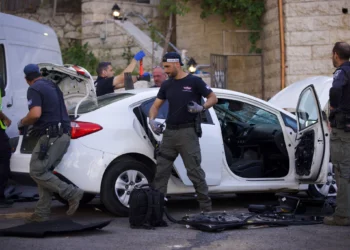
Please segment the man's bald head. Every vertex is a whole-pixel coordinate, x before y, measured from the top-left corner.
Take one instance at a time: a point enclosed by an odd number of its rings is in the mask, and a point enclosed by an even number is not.
[[[162,68],[162,67],[159,66],[154,68],[152,73],[153,75],[154,82],[157,87],[160,87],[162,83],[166,80],[167,76]]]
[[[349,61],[350,55],[350,46],[348,43],[344,42],[336,42],[333,48],[332,53],[332,59],[334,67],[338,67],[342,64],[347,61]]]

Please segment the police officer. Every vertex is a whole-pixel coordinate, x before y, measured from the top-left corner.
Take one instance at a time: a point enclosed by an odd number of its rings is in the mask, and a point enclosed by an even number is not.
[[[29,86],[27,94],[29,113],[17,123],[20,131],[26,126],[33,125],[30,135],[38,137],[38,141],[33,151],[30,162],[30,177],[38,184],[39,199],[34,212],[30,218],[28,218],[28,222],[37,222],[49,220],[52,195],[54,192],[59,194],[62,198],[68,201],[69,207],[66,215],[73,215],[77,209],[83,196],[83,191],[73,186],[62,181],[52,173],[53,168],[57,166],[68,149],[70,142],[70,122],[64,102],[63,95],[59,88],[51,81],[41,77],[39,68],[36,64],[28,64],[24,69],[25,78]]]
[[[106,94],[113,93],[115,89],[123,88],[124,86],[124,73],[127,72],[132,72],[136,66],[138,61],[140,61],[145,55],[145,53],[141,50],[136,54],[131,62],[123,72],[116,76],[114,76],[114,72],[112,66],[110,62],[100,62],[97,69],[97,73],[98,77],[95,82],[96,92],[97,96],[105,95]],[[136,82],[137,80],[141,80],[143,76],[139,77],[133,77],[133,82]],[[149,75],[147,71],[146,73],[144,74]]]
[[[350,64],[349,60],[350,56],[350,45],[344,42],[336,42],[333,48],[332,54],[333,65],[337,68],[334,73],[332,86],[329,93],[330,109],[329,121],[331,126],[330,149],[330,157],[334,167],[336,182],[338,187],[336,200],[337,206],[334,214],[324,218],[324,224],[331,225],[335,225],[350,226],[350,142]]]
[[[2,97],[5,96],[5,88],[3,80],[0,74],[0,208],[9,207],[14,202],[5,198],[5,190],[8,179],[9,179],[10,169],[11,148],[9,143],[9,139],[5,131],[6,127],[11,125],[11,121],[2,111]]]
[[[218,102],[216,96],[210,88],[201,78],[187,73],[182,70],[181,66],[183,66],[180,55],[174,52],[170,52],[165,54],[162,61],[165,72],[169,77],[161,86],[156,99],[149,112],[150,125],[154,133],[158,134],[162,133],[162,128],[160,123],[155,120],[159,109],[166,99],[169,103],[169,108],[166,126],[163,136],[163,140],[160,146],[157,158],[157,168],[155,178],[152,185],[161,192],[166,194],[168,181],[170,177],[173,164],[179,153],[187,170],[187,174],[194,186],[201,211],[207,212],[212,210],[211,200],[208,194],[208,187],[205,178],[205,173],[201,167],[201,154],[199,142],[199,136],[201,136],[198,126],[200,127],[200,121],[196,124],[199,113],[203,112]],[[200,105],[202,96],[208,99],[203,105]]]

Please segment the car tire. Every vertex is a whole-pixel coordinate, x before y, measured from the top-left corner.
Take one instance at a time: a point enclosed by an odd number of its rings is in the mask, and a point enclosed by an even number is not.
[[[80,203],[81,205],[86,204],[92,201],[96,196],[96,194],[86,193],[84,193],[83,197],[80,201]],[[57,200],[63,204],[68,205],[68,201],[64,199],[56,193],[54,193],[54,196],[56,199]]]
[[[337,193],[337,188],[334,171],[333,170],[333,166],[331,162],[330,162],[328,166],[327,180],[327,184],[313,184],[308,186],[308,195],[314,198],[329,197],[335,197]]]
[[[123,217],[128,216],[129,213],[128,202],[131,192],[136,185],[145,184],[151,183],[152,177],[152,172],[142,163],[131,158],[125,158],[117,161],[110,166],[104,176],[101,187],[101,201],[108,211],[117,216],[121,216]],[[117,189],[117,183],[119,184]]]

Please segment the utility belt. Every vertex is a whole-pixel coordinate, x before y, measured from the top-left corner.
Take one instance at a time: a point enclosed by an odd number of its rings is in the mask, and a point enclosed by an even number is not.
[[[202,136],[201,119],[201,114],[197,114],[197,115],[194,122],[181,124],[175,125],[171,124],[167,124],[166,127],[166,129],[173,130],[178,130],[180,129],[193,127],[194,128],[196,133],[198,137],[200,137]]]
[[[346,132],[350,132],[350,113],[336,112],[331,112],[329,118],[330,124],[332,128],[343,129],[345,133]]]
[[[60,137],[64,134],[71,136],[71,132],[70,129],[64,128],[62,126],[56,125],[50,125],[45,128],[34,128],[30,133],[31,137],[32,136],[40,137],[44,135],[48,136],[48,138],[53,138]]]

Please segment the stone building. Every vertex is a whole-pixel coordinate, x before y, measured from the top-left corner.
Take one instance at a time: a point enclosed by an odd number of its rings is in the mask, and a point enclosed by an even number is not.
[[[198,64],[210,66],[201,70],[219,73],[221,69],[213,58],[223,58],[227,59],[226,84],[226,88],[250,94],[265,99],[271,97],[282,88],[296,81],[315,75],[331,75],[334,70],[331,60],[331,51],[333,44],[337,41],[345,41],[350,42],[350,18],[348,12],[350,0],[264,0],[265,6],[265,12],[262,21],[261,39],[258,44],[262,50],[261,54],[249,54],[250,44],[246,27],[236,27],[230,19],[223,23],[220,16],[211,16],[204,20],[200,18],[200,0],[191,0],[190,12],[183,16],[175,16],[172,41],[178,49],[185,50],[188,57],[194,57]],[[167,28],[167,19],[158,9],[159,0],[126,0],[122,1],[108,0],[57,0],[57,7],[53,9],[51,0],[29,0],[25,2],[39,3],[35,10],[18,12],[4,10],[3,5],[1,10],[49,25],[55,29],[63,47],[70,46],[73,41],[88,42],[90,50],[101,60],[112,61],[116,68],[124,68],[133,53],[142,48],[142,44],[112,20],[111,9],[116,2],[124,13],[134,13],[138,15],[129,15],[127,19],[148,35],[152,32],[140,16],[147,20],[164,35]],[[154,62],[148,59],[152,56],[148,52],[148,58],[145,63],[146,70],[150,70]],[[78,8],[69,8],[67,2],[78,4]],[[11,0],[12,3],[20,0]],[[158,49],[164,44],[160,43]]]

